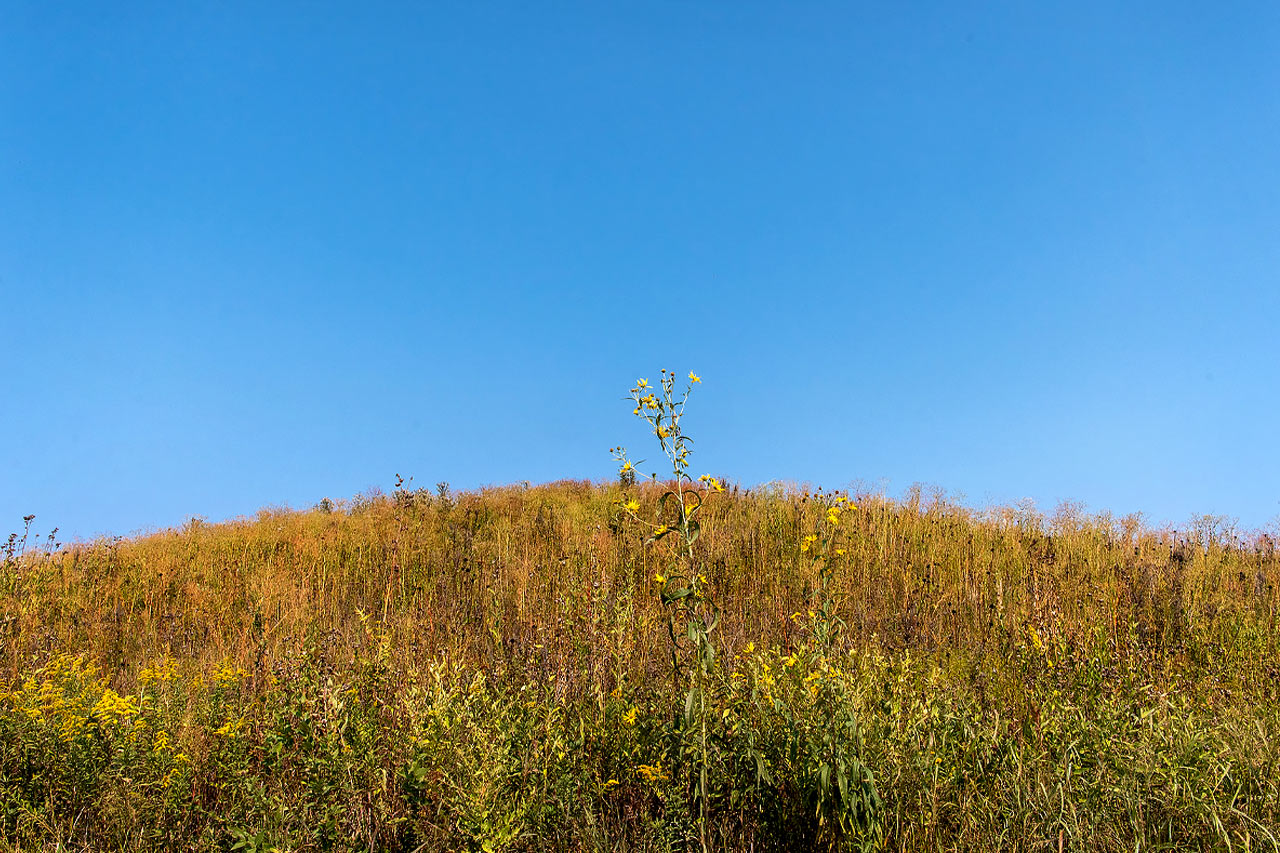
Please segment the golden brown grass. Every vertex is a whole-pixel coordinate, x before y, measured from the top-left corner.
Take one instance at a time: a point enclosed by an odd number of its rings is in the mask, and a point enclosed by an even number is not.
[[[335,512],[264,510],[255,518],[214,525],[200,522],[138,538],[73,545],[51,555],[32,555],[7,571],[2,600],[8,622],[1,663],[10,676],[37,657],[65,650],[87,653],[127,675],[166,652],[201,667],[226,659],[260,666],[309,637],[324,636],[336,649],[349,648],[361,631],[360,613],[377,617],[396,640],[397,654],[421,661],[443,650],[483,662],[497,655],[535,656],[548,666],[576,672],[581,650],[616,647],[629,674],[649,674],[664,650],[653,633],[662,623],[660,605],[648,589],[661,559],[613,517],[617,487],[564,482],[539,487],[511,486],[443,498],[420,493],[365,500]],[[1121,646],[1134,640],[1185,656],[1223,634],[1248,630],[1267,638],[1257,660],[1275,656],[1280,558],[1266,534],[1246,541],[1207,526],[1181,533],[1063,512],[1051,519],[1005,508],[981,513],[915,491],[901,502],[863,494],[846,518],[849,555],[834,584],[851,645],[952,651],[989,647],[996,635],[1020,636],[1034,625],[1043,639],[1087,634]],[[791,614],[807,610],[817,577],[797,545],[820,518],[801,489],[736,490],[709,498],[700,546],[706,572],[724,611],[721,636],[726,645],[787,643],[796,628]],[[661,486],[646,486],[639,493],[652,502]]]
[[[489,849],[673,849],[691,843],[689,789],[670,765],[670,705],[683,695],[672,682],[666,615],[653,587],[669,544],[646,546],[617,513],[618,485],[565,482],[456,494],[407,492],[306,511],[266,510],[249,519],[29,553],[6,561],[0,579],[0,675],[9,685],[2,836],[21,846],[62,843],[86,849],[216,849],[239,840],[243,849],[412,848],[423,843]],[[1208,518],[1183,531],[1149,530],[1133,520],[1085,516],[1068,506],[1046,519],[1025,508],[978,512],[917,490],[900,500],[855,493],[839,527],[846,554],[825,592],[845,626],[831,655],[814,652],[808,612],[817,605],[818,571],[799,546],[822,523],[824,502],[802,489],[775,487],[710,494],[703,512],[698,560],[723,616],[714,636],[726,672],[711,701],[717,718],[716,845],[782,849],[790,837],[820,844],[917,849],[1131,849],[1160,842],[1273,849],[1277,814],[1280,559],[1269,536],[1240,537]],[[55,684],[62,695],[134,694],[192,757],[189,772],[131,753],[90,716],[83,766],[114,782],[102,792],[71,770],[36,760],[33,706],[39,667],[60,654],[96,662],[104,678],[98,687]],[[879,810],[844,834],[815,824],[790,732],[820,733],[832,710],[850,709],[850,747],[874,776]],[[142,672],[168,656],[187,685],[152,712]],[[298,720],[332,720],[342,688],[355,698],[336,741],[306,741]],[[304,741],[347,781],[300,793],[287,779],[329,778],[330,770],[302,769]],[[432,730],[428,710],[447,706],[488,733],[454,741],[458,729]],[[527,756],[562,737],[538,766],[555,767],[532,795]],[[166,786],[138,794],[134,765],[151,767]],[[840,698],[833,706],[808,687],[824,672]],[[212,688],[214,672],[238,670],[234,693]],[[374,758],[358,772],[344,764],[354,745]],[[634,486],[647,514],[664,487]],[[486,750],[512,756],[500,775]],[[754,748],[775,771],[757,777]],[[236,788],[231,779],[255,779],[253,790]],[[493,803],[525,803],[508,814]]]

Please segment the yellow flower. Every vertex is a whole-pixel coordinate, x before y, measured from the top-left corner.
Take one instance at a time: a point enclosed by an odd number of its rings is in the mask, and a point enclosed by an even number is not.
[[[216,686],[239,681],[247,678],[248,674],[243,668],[236,666],[227,660],[215,667],[213,674],[212,679]]]
[[[688,377],[691,382],[696,383],[701,383],[701,378],[694,373],[690,372]]]
[[[106,723],[117,717],[121,718],[136,715],[138,711],[137,702],[131,697],[125,697],[121,696],[111,689],[107,689],[91,711],[91,715],[100,722]]]
[[[665,772],[660,763],[653,765],[639,765],[636,769],[636,773],[651,783],[654,783],[671,778]]]
[[[623,508],[627,511],[633,513],[637,512],[640,507],[639,501],[632,499],[623,504]]]
[[[660,524],[655,528],[654,532],[654,536],[658,536],[667,533],[670,529],[666,524]]]
[[[631,462],[627,461],[622,465],[620,469],[620,473],[625,473],[633,470],[633,466]]]
[[[649,387],[649,383],[647,379],[642,378],[637,380],[636,387],[638,389],[643,389]]]
[[[717,479],[709,475],[704,474],[699,477],[699,481],[707,483],[709,486],[717,492],[724,492],[724,489]]]
[[[817,536],[812,534],[805,537],[801,544],[800,549],[803,552],[808,552],[817,540]]]
[[[214,734],[234,739],[245,726],[246,722],[243,717],[235,721],[229,720],[222,726],[215,731]]]
[[[623,719],[626,724],[630,726],[635,724],[636,719],[638,712],[638,708],[633,707],[623,715]]]
[[[144,686],[153,681],[158,681],[162,683],[168,683],[176,678],[176,661],[166,655],[155,667],[146,667],[139,673],[139,682]]]
[[[654,579],[655,583],[660,586],[666,584],[667,578],[660,573],[655,573]]]

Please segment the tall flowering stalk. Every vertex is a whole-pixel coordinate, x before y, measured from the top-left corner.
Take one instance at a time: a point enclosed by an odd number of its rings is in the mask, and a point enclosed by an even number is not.
[[[647,530],[646,547],[673,535],[678,542],[665,571],[659,570],[653,579],[668,617],[673,680],[689,679],[683,712],[679,718],[685,742],[697,763],[696,794],[699,804],[699,834],[703,850],[707,849],[707,819],[710,759],[708,745],[707,689],[716,666],[716,650],[711,637],[720,619],[719,611],[709,593],[709,581],[700,570],[694,547],[702,531],[697,517],[707,493],[725,491],[715,478],[705,474],[695,479],[689,473],[692,440],[682,431],[681,422],[694,385],[702,380],[691,372],[682,392],[676,392],[677,375],[664,369],[656,388],[641,378],[629,392],[634,414],[647,422],[656,437],[671,471],[671,485],[660,497],[654,518],[642,518],[639,499],[625,495],[618,504],[623,514]],[[638,471],[623,447],[611,449],[624,482]]]

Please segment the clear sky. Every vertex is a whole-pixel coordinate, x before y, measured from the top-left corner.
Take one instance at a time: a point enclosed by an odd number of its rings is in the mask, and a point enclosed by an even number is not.
[[[1178,524],[1197,512],[1232,515],[1247,529],[1272,524],[1280,509],[1280,4],[1265,2],[729,3],[53,3],[7,0],[0,16],[0,530],[16,530],[29,512],[39,527],[85,537],[251,513],[263,505],[307,506],[411,475],[428,488],[613,476],[608,447],[622,442],[643,458],[650,440],[622,398],[628,385],[665,367],[704,376],[685,423],[697,443],[696,467],[750,484],[779,478],[835,487],[861,481],[899,493],[915,481],[943,486],[975,506],[1033,498],[1047,512],[1061,499]]]

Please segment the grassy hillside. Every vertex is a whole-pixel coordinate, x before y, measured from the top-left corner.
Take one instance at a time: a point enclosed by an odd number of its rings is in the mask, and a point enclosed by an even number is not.
[[[1008,511],[980,515],[944,501],[851,496],[832,544],[828,588],[804,538],[822,529],[832,498],[790,490],[708,493],[696,548],[706,594],[721,613],[703,693],[710,733],[692,745],[684,706],[697,665],[673,659],[667,612],[655,584],[675,549],[664,540],[646,546],[620,513],[621,486],[566,483],[455,495],[409,492],[306,512],[264,511],[255,519],[9,557],[0,578],[5,688],[0,708],[3,837],[22,849],[223,849],[240,839],[247,849],[663,849],[688,847],[782,849],[799,839],[825,844],[919,848],[1130,849],[1168,844],[1270,848],[1280,814],[1277,681],[1280,559],[1267,539],[1244,543],[1203,528],[1184,536],[1111,521]],[[652,516],[662,487],[648,485],[628,490]]]
[[[1066,508],[1047,520],[1026,509],[978,512],[917,492],[899,500],[782,488],[744,491],[684,475],[678,420],[668,419],[673,478],[638,483],[622,452],[620,483],[516,486],[466,493],[407,491],[302,511],[262,511],[257,518],[56,549],[11,547],[0,569],[0,840],[12,850],[975,850],[1277,849],[1280,821],[1280,557],[1265,535],[1245,541],[1207,519],[1182,532],[1148,530],[1132,519],[1087,518]],[[672,411],[637,391],[637,411]]]

